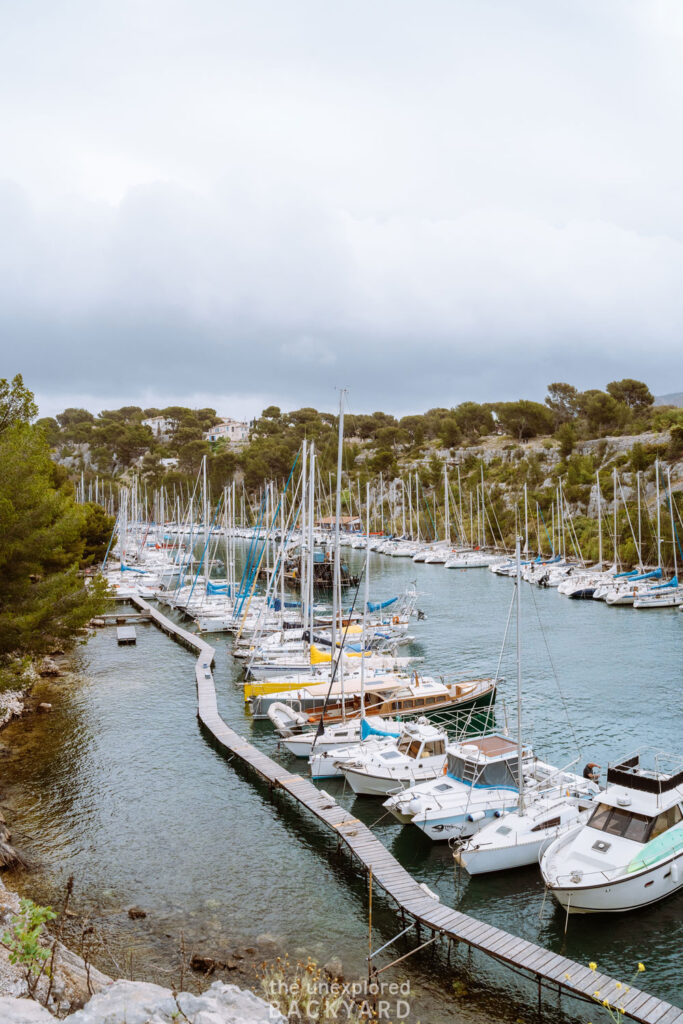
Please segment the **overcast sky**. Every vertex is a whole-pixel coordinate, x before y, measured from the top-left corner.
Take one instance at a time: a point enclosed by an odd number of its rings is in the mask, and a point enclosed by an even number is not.
[[[585,389],[625,375],[646,379],[656,394],[683,389],[683,7],[678,0],[141,0],[32,0],[0,7],[0,377],[22,372],[48,414],[74,403],[94,409],[124,405],[215,405],[223,414],[254,415],[266,405],[333,407],[336,385],[348,386],[350,410],[418,411],[462,401],[544,397],[546,383],[565,379]]]

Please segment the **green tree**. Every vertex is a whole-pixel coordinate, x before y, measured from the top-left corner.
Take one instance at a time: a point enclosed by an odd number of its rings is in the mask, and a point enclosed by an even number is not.
[[[683,457],[683,425],[674,425],[671,429],[669,445],[667,451],[667,457],[671,460],[677,460]]]
[[[17,373],[10,383],[7,379],[0,379],[0,434],[11,425],[18,422],[28,423],[36,417],[38,411],[33,394],[24,384],[22,375]]]
[[[98,579],[88,588],[77,571],[84,554],[86,541],[86,512],[74,502],[72,488],[68,482],[59,485],[59,473],[51,459],[43,432],[21,421],[16,421],[0,435],[0,573],[3,583],[0,593],[0,657],[13,653],[34,654],[48,650],[57,641],[66,641],[106,604],[106,586]]]
[[[444,447],[449,448],[455,448],[460,443],[462,435],[458,422],[455,415],[450,415],[441,422],[439,430],[439,438]]]
[[[621,402],[634,412],[641,412],[654,404],[654,398],[646,384],[634,379],[626,378],[620,381],[610,382],[607,386],[606,390],[617,402]]]
[[[59,424],[55,418],[51,417],[44,417],[36,421],[36,427],[42,429],[48,444],[52,448],[56,447],[59,443],[61,434]]]
[[[579,396],[580,410],[586,421],[589,430],[593,437],[619,428],[628,418],[629,412],[626,406],[619,402],[610,394],[597,390],[591,390],[583,393]]]
[[[577,410],[578,392],[574,386],[561,382],[555,382],[548,385],[548,393],[545,402],[552,412],[555,420],[556,427],[573,419],[576,415]]]
[[[208,455],[210,450],[208,443],[202,440],[196,439],[188,442],[178,449],[179,468],[184,472],[190,475],[196,474],[200,467],[204,455]]]
[[[455,418],[462,433],[472,440],[492,433],[494,429],[494,421],[490,408],[475,402],[468,401],[458,405],[454,411]]]
[[[112,533],[115,523],[114,517],[110,516],[102,506],[94,502],[90,502],[82,506],[84,517],[84,522],[82,530],[83,550],[80,561],[80,567],[85,567],[102,562],[112,537]]]
[[[559,451],[561,458],[565,460],[569,458],[573,451],[576,440],[576,432],[573,425],[569,422],[563,422],[556,432],[555,436],[559,443]]]
[[[554,418],[552,412],[545,406],[539,403],[527,400],[522,400],[515,402],[497,403],[495,409],[502,427],[506,433],[520,440],[526,439],[550,433],[554,425]]]

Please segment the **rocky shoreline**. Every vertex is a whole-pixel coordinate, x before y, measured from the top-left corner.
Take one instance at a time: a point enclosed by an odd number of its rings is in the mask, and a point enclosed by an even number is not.
[[[192,1024],[261,1024],[267,1022],[286,1024],[286,1019],[272,1006],[248,990],[216,980],[204,993],[177,992],[152,983],[110,978],[56,940],[54,944],[51,978],[41,977],[33,997],[29,993],[25,967],[11,961],[9,951],[0,944],[0,1020],[5,1024],[50,1024],[57,1019],[73,1024],[112,1024],[124,1021],[128,1024],[172,1024],[183,1019]],[[4,935],[20,908],[20,899],[0,881],[0,936]]]

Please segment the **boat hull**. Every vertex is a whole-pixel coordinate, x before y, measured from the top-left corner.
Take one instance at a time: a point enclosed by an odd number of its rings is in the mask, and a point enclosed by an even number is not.
[[[410,777],[400,778],[392,778],[388,776],[379,776],[355,770],[350,767],[344,766],[342,770],[347,782],[356,795],[388,797],[401,790],[420,783],[434,779],[443,773],[443,768]]]
[[[608,884],[581,887],[577,886],[549,886],[551,893],[558,903],[569,913],[622,913],[648,906],[668,897],[683,888],[683,851],[677,857],[668,859],[645,871],[619,878]]]
[[[538,863],[539,856],[544,845],[548,842],[547,837],[516,844],[488,849],[484,847],[472,850],[457,850],[454,855],[456,862],[466,869],[469,875],[474,875],[504,871],[530,866]]]

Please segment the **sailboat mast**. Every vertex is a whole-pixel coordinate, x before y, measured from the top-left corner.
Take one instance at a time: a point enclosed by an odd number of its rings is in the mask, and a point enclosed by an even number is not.
[[[618,537],[617,534],[617,471],[615,466],[613,472],[613,519],[614,541],[614,561],[615,567],[619,567]]]
[[[525,538],[524,553],[528,558],[529,548],[528,518],[528,502],[527,483],[525,480],[524,487],[524,507],[525,529]]]
[[[341,628],[341,608],[338,599],[338,590],[340,578],[340,527],[341,505],[341,482],[344,420],[343,403],[345,389],[340,389],[339,409],[338,444],[336,493],[334,562],[333,577],[333,616],[331,634],[331,644],[333,656],[336,650],[337,617],[339,617]],[[341,669],[341,646],[338,658]],[[342,706],[343,704],[343,692],[342,694]]]
[[[656,485],[657,522],[657,560],[658,568],[662,568],[661,547],[661,512],[660,495],[659,472],[659,459],[656,459],[655,463]]]
[[[673,559],[674,579],[677,579],[677,548],[675,527],[673,507],[673,500],[671,486],[670,466],[668,466],[667,471],[668,497],[671,522],[672,543],[673,553]]]
[[[302,613],[304,625],[307,621],[308,579],[308,564],[306,556],[307,534],[307,473],[308,469],[307,462],[307,441],[304,437],[302,444],[301,489],[301,510],[299,558]]]
[[[203,510],[204,532],[204,547],[206,550],[208,546],[209,534],[208,509],[207,478],[207,457],[205,453],[203,457]]]
[[[445,534],[444,539],[446,544],[450,546],[450,519],[449,496],[448,474],[447,467],[447,462],[444,465],[444,495],[445,507],[444,514],[445,524],[444,532]]]
[[[521,572],[520,539],[517,535],[516,542],[516,644],[517,666],[517,693],[518,725],[517,747],[518,765],[519,813],[524,814],[524,788],[523,765],[522,728],[522,680],[521,657]]]
[[[361,718],[365,718],[365,664],[366,658],[367,636],[366,632],[367,626],[367,614],[369,598],[369,576],[370,542],[369,519],[366,535],[366,552],[363,607],[362,626],[361,662],[360,671],[360,708]],[[369,505],[369,481],[366,485],[366,500]]]
[[[640,474],[641,476],[641,471],[637,471],[636,475],[637,497],[638,534],[638,552],[639,568],[642,575],[643,570],[642,549],[642,534],[641,511]]]
[[[602,571],[603,551],[602,524],[601,497],[601,493],[599,475],[599,469],[596,473],[597,491],[597,505],[598,527],[599,556],[598,561]]]

